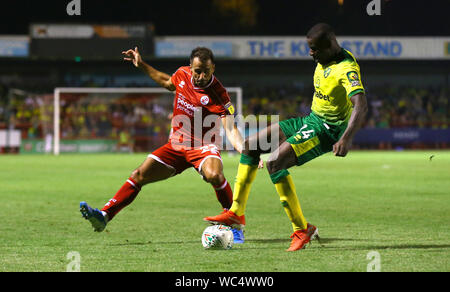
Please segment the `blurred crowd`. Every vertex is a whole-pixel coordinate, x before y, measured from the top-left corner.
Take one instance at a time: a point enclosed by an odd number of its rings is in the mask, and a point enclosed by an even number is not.
[[[68,139],[79,137],[84,138],[117,137],[119,129],[125,129],[131,131],[137,135],[153,135],[166,130],[169,112],[157,103],[152,97],[148,96],[143,98],[135,95],[131,97],[126,96],[116,99],[110,99],[98,96],[81,97],[75,98],[71,94],[72,100],[62,99],[61,110],[61,136]]]
[[[155,143],[161,144],[168,138],[173,99],[154,96],[125,95],[107,99],[101,95],[62,95],[61,102],[61,139],[100,138],[116,139],[124,144],[137,143],[136,139],[156,139]],[[449,126],[450,107],[448,102],[449,88],[444,86],[423,88],[406,86],[382,86],[365,89],[369,105],[369,113],[364,128],[422,128],[445,129]],[[19,90],[10,90],[0,87],[0,129],[10,128],[21,129],[23,139],[42,138],[53,131],[53,94],[33,94]],[[309,114],[311,105],[313,89],[299,86],[281,86],[255,87],[250,86],[244,88],[243,115],[279,115],[280,120]]]
[[[417,128],[448,129],[450,122],[450,109],[448,100],[450,95],[449,88],[444,86],[423,88],[407,86],[381,86],[372,88],[366,88],[366,95],[368,102],[369,110],[367,119],[364,127],[369,128]],[[265,115],[278,114],[281,120],[298,116],[304,116],[309,114],[311,106],[313,88],[285,87],[249,88],[245,90],[245,104],[243,109],[244,115],[252,114],[259,115]]]
[[[172,101],[168,99],[158,100],[158,95],[144,95],[128,94],[115,96],[86,94],[61,94],[60,114],[60,139],[112,139],[118,141],[118,147],[125,146],[134,149],[136,144],[141,144],[144,149],[150,144],[161,144],[168,139],[170,128],[171,107]],[[54,107],[52,94],[31,94],[18,90],[14,90],[0,100],[0,129],[21,129],[22,139],[40,139],[53,134],[53,124]]]
[[[419,128],[448,129],[450,121],[449,119],[450,109],[448,100],[450,91],[448,87],[440,87],[418,88],[404,86],[400,87],[386,86],[373,89],[368,92],[370,113],[366,126],[372,128],[399,128],[410,127]]]

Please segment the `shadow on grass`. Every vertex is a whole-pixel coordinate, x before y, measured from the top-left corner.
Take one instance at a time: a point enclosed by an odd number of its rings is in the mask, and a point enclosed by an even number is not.
[[[263,243],[284,243],[289,242],[292,240],[289,238],[284,238],[282,239],[250,239],[246,240],[246,242]],[[343,238],[321,238],[320,241],[323,244],[332,243],[330,242],[339,241],[367,241],[363,239]]]
[[[140,245],[161,244],[181,244],[200,243],[198,242],[200,241],[197,240],[193,241],[173,241],[161,242],[157,241],[137,242],[127,242],[111,244],[109,245],[113,246],[125,246]],[[244,242],[249,243],[286,243],[290,242],[290,238],[285,238],[283,239],[248,239]]]
[[[292,241],[288,238],[285,238],[281,239],[248,239],[244,242],[259,243],[283,243]]]
[[[126,241],[126,242],[121,243],[107,244],[110,246],[140,246],[149,245],[153,243],[155,243],[150,241],[142,242],[130,242]]]
[[[373,250],[396,249],[400,250],[407,249],[450,249],[450,244],[395,244],[395,243],[383,245],[379,245],[337,246],[329,246],[328,244],[335,242],[368,242],[368,239],[339,238],[321,238],[320,241],[314,241],[312,244],[319,248],[334,250]],[[109,244],[112,246],[142,246],[154,244],[158,245],[187,244],[196,244],[200,242],[197,240],[193,241],[172,241],[160,242],[156,241],[134,242],[128,242],[128,241],[121,243]],[[284,243],[288,244],[291,240],[288,238],[278,239],[250,239],[246,240],[246,243],[274,244],[279,243]],[[259,247],[250,247],[252,248],[245,247],[245,245],[240,244],[237,246],[241,246],[247,249],[259,249]],[[260,247],[261,248],[267,249],[267,247]]]
[[[165,244],[182,244],[199,243],[199,241],[171,241],[163,242],[155,241],[137,242],[131,242],[125,241],[127,242],[109,244],[109,246],[142,246],[154,244],[164,245]]]
[[[345,250],[378,250],[391,249],[395,250],[414,249],[449,249],[450,245],[448,244],[401,244],[379,245],[374,245],[352,246],[344,246],[340,247],[334,246],[327,246],[322,243],[322,248],[332,249]]]
[[[365,239],[338,238],[320,238],[319,244],[321,248],[331,249],[348,250],[372,250],[395,249],[400,249],[398,250],[407,249],[446,249],[450,248],[450,244],[398,244],[394,243],[382,245],[367,245],[353,246],[355,245],[349,246],[327,246],[327,244],[335,242],[353,241],[370,242],[369,240]]]

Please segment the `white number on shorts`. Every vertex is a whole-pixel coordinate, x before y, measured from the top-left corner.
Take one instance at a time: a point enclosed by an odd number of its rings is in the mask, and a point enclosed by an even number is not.
[[[301,133],[303,139],[308,139],[314,132],[314,130],[310,130],[302,131],[303,129],[307,128],[308,125],[306,124],[302,126],[302,128],[296,133]]]

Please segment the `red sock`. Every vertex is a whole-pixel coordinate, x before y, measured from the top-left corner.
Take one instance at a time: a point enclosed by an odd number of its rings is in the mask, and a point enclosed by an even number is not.
[[[226,179],[221,185],[217,186],[213,186],[215,190],[216,194],[218,200],[222,206],[222,207],[227,209],[231,208],[233,201],[233,195],[231,187]]]
[[[141,188],[131,177],[125,183],[118,191],[113,198],[109,200],[107,204],[103,207],[102,211],[106,212],[108,216],[108,221],[112,219],[119,211],[131,203],[135,199],[139,192]]]

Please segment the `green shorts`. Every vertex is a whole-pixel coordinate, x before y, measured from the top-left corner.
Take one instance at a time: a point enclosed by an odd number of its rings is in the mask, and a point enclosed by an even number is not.
[[[284,120],[279,122],[279,126],[287,138],[286,142],[290,143],[297,156],[297,165],[301,165],[325,153],[332,151],[334,145],[339,139],[347,127],[347,122],[340,125],[331,125],[327,124],[312,112],[309,116],[295,118]]]

